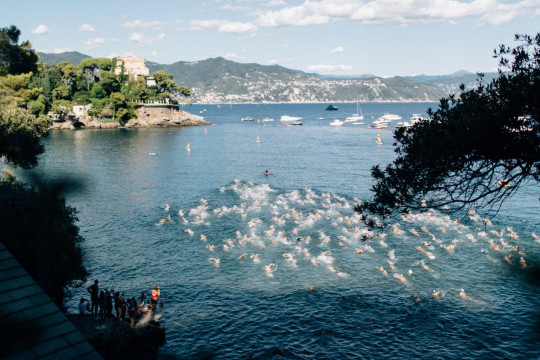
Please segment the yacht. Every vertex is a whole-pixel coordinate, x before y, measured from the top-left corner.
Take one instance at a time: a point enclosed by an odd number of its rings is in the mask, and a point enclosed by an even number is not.
[[[338,109],[339,108],[335,106],[330,104],[325,110],[330,111],[337,111]]]
[[[359,104],[357,101],[357,110],[355,114],[353,114],[345,119],[345,122],[358,122],[364,120],[364,117],[362,112],[359,106]]]
[[[383,119],[388,121],[388,122],[396,120],[398,121],[402,119],[402,117],[398,115],[387,113],[380,117]]]
[[[421,114],[413,114],[409,120],[408,122],[404,122],[401,124],[397,124],[400,125],[403,127],[411,127],[420,122],[425,121],[429,121],[429,119],[427,118],[422,117]]]
[[[297,117],[285,115],[283,115],[282,117],[281,115],[280,121],[285,122],[299,121],[302,120],[302,117]]]
[[[343,125],[345,121],[340,120],[336,119],[331,122],[330,123],[331,126],[341,126]]]

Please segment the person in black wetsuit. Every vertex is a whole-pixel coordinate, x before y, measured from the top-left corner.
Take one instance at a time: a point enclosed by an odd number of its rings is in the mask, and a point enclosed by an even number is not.
[[[98,314],[99,287],[98,285],[99,281],[95,280],[94,284],[88,287],[87,290],[90,293],[91,297],[91,314],[95,316],[99,315]]]

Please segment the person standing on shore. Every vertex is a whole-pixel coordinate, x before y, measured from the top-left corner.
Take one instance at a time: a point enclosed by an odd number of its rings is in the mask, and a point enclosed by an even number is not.
[[[90,313],[95,316],[99,315],[98,314],[98,307],[99,291],[98,280],[95,280],[94,284],[88,287],[87,290],[90,293],[91,297],[91,309]]]
[[[158,303],[158,301],[160,294],[159,286],[155,285],[153,290],[151,292],[151,315],[154,316],[155,314],[155,310]]]

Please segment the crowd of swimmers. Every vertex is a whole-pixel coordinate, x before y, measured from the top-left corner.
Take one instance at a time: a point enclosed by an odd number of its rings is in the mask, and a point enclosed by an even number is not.
[[[79,307],[79,315],[90,315],[98,319],[103,320],[109,318],[113,318],[119,321],[125,321],[130,323],[131,327],[135,327],[136,324],[144,319],[145,321],[158,320],[160,316],[156,314],[156,308],[158,304],[163,308],[163,301],[159,299],[160,295],[160,291],[157,285],[151,290],[150,299],[145,301],[147,295],[143,291],[137,300],[135,297],[126,297],[123,292],[116,291],[112,289],[99,290],[99,281],[95,280],[94,284],[90,285],[87,290],[90,295],[90,301],[84,298],[80,298]]]

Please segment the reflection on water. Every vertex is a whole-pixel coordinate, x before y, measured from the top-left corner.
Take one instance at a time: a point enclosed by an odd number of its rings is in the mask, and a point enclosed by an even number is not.
[[[538,356],[538,305],[536,276],[540,243],[532,234],[538,234],[538,200],[529,188],[507,203],[496,221],[485,227],[481,218],[463,213],[464,223],[431,210],[403,218],[385,234],[377,237],[361,224],[351,208],[360,199],[368,199],[371,182],[369,175],[371,166],[391,161],[393,156],[391,132],[381,132],[383,145],[377,147],[375,130],[356,128],[331,129],[317,119],[328,115],[317,104],[281,107],[276,105],[211,108],[204,115],[216,125],[204,128],[56,131],[47,140],[47,149],[36,171],[49,177],[65,173],[84,179],[87,185],[82,192],[68,195],[68,203],[78,209],[88,269],[106,287],[112,287],[134,296],[159,283],[165,304],[162,322],[167,327],[167,343],[161,353],[174,358],[388,358],[529,358]],[[387,112],[408,116],[425,111],[427,104],[362,104],[366,118]],[[284,114],[304,117],[304,127],[282,127],[239,121],[243,116],[278,118]]]

